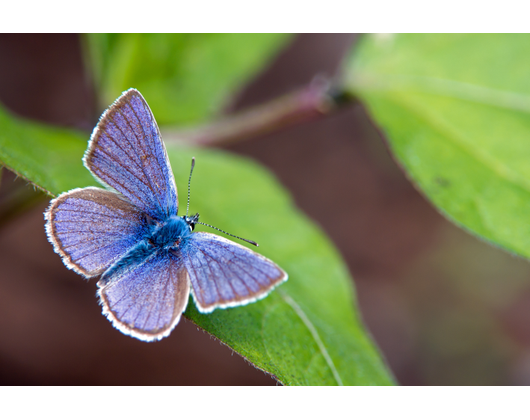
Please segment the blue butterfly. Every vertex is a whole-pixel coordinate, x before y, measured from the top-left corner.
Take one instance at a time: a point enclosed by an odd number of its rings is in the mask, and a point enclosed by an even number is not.
[[[106,110],[93,132],[83,159],[84,165],[107,189],[92,187],[71,190],[53,199],[45,213],[47,237],[67,267],[88,278],[100,276],[97,293],[104,313],[117,329],[124,333],[144,341],[158,340],[169,335],[178,322],[188,303],[190,291],[200,312],[209,313],[215,309],[243,305],[264,297],[276,286],[287,279],[287,274],[272,261],[236,243],[214,234],[194,231],[195,225],[200,223],[198,214],[191,216],[178,216],[178,199],[175,181],[157,123],[147,103],[136,89],[128,89]]]

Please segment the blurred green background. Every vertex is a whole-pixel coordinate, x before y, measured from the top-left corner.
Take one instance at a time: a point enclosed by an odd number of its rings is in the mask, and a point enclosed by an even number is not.
[[[530,384],[530,267],[527,262],[478,240],[447,221],[416,190],[390,156],[383,140],[361,105],[347,107],[323,119],[225,147],[233,152],[254,158],[272,170],[291,193],[297,205],[322,227],[340,250],[355,280],[362,316],[400,385],[499,385]],[[0,330],[5,338],[0,344],[0,376],[3,384],[274,384],[273,380],[198,330],[190,323],[183,323],[150,354],[144,346],[106,329],[105,344],[88,341],[85,336],[67,337],[74,323],[82,330],[99,331],[104,317],[68,318],[72,305],[90,315],[100,311],[76,274],[66,271],[42,234],[42,213],[48,201],[4,169],[0,189]],[[150,69],[131,68],[130,73],[115,73],[116,64],[94,56],[83,40],[75,35],[34,35],[0,35],[0,101],[15,114],[57,125],[91,131],[102,108],[118,95],[108,87],[117,78],[144,91],[134,80]],[[343,59],[354,49],[359,37],[343,34],[307,34],[274,40],[286,45],[265,62],[251,60],[260,71],[250,80],[234,80],[229,102],[218,101],[207,107],[203,96],[186,93],[186,87],[175,85],[175,95],[165,95],[151,105],[160,123],[191,123],[218,113],[231,113],[266,101],[310,83],[316,74],[335,75]],[[121,67],[145,39],[96,36],[94,41],[106,44]],[[35,320],[45,322],[50,307],[63,314],[64,341],[49,336]],[[190,94],[197,105],[184,109],[178,122],[164,112],[163,97],[179,103]],[[197,73],[195,92],[212,92]],[[89,55],[99,65],[89,73],[82,63]],[[255,37],[240,49],[252,53]],[[24,202],[28,208],[11,211],[16,202]],[[197,58],[200,69],[208,64]],[[96,89],[105,93],[96,99]],[[216,48],[223,52],[222,42]]]

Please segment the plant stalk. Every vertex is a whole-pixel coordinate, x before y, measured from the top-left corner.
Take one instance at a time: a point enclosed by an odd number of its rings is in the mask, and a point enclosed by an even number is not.
[[[223,118],[210,124],[189,129],[169,130],[164,130],[164,140],[169,143],[174,142],[204,147],[225,145],[283,129],[290,126],[317,119],[330,113],[340,105],[353,102],[354,98],[342,92],[336,91],[327,79],[318,76],[308,86],[265,103]]]

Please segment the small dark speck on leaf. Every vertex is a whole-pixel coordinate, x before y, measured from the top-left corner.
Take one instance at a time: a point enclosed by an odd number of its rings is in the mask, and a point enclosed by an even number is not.
[[[441,177],[435,177],[434,180],[435,183],[440,186],[444,188],[448,187],[451,185],[450,181],[445,178]]]

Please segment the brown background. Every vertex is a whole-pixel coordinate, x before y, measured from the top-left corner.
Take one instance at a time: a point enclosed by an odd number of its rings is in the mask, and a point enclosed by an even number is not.
[[[227,147],[230,151],[255,158],[273,171],[292,194],[298,206],[326,231],[342,254],[354,278],[363,317],[397,379],[402,385],[530,384],[530,267],[527,262],[509,255],[478,240],[449,223],[418,193],[393,161],[382,140],[361,106],[354,106],[323,119]],[[274,381],[187,321],[181,322],[168,339],[147,344],[118,333],[103,316],[95,298],[95,282],[88,283],[66,269],[45,238],[43,215],[48,199],[4,170],[0,190],[0,384],[7,385],[124,385],[128,384],[219,385],[274,385]],[[0,102],[18,115],[90,132],[101,111],[96,109],[92,84],[83,70],[79,38],[75,35],[5,35],[0,35]],[[244,89],[228,112],[259,103],[309,83],[316,74],[333,75],[356,36],[343,34],[299,35],[256,80]]]

